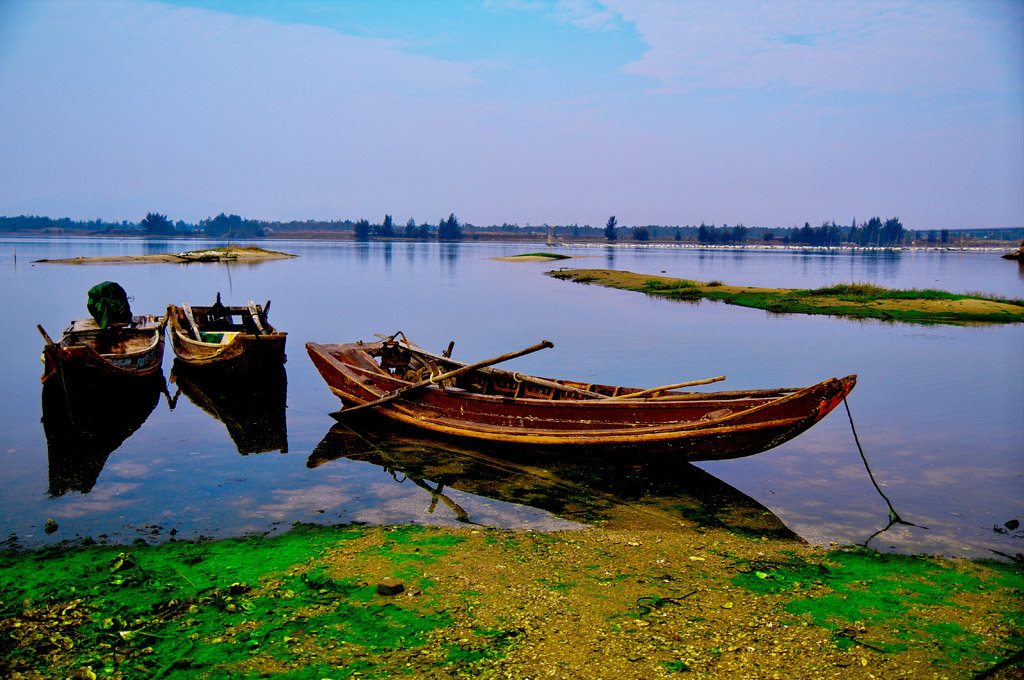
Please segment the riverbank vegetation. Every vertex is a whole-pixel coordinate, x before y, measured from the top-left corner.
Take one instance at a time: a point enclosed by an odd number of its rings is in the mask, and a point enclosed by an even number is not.
[[[693,677],[848,678],[1008,678],[1020,670],[1024,576],[1019,565],[886,555],[858,549],[825,551],[794,539],[738,534],[717,527],[675,527],[535,533],[478,528],[299,526],[279,536],[127,546],[89,546],[0,553],[0,676],[15,679],[71,678],[164,679],[416,677],[445,678],[627,677],[666,678],[692,673]]]
[[[222,213],[194,223],[172,219],[155,212],[138,221],[76,220],[35,216],[0,217],[0,233],[34,235],[199,237],[236,239],[267,238],[306,238],[375,240],[545,240],[550,237],[562,242],[693,243],[707,245],[798,245],[817,247],[972,247],[1015,246],[1024,236],[1024,227],[980,229],[908,229],[896,218],[883,219],[875,217],[861,223],[855,219],[848,225],[837,225],[833,219],[818,226],[749,226],[738,224],[621,225],[613,215],[603,227],[584,224],[538,225],[510,223],[479,225],[460,221],[452,214],[433,223],[409,218],[403,227],[398,227],[388,213],[379,224],[366,219],[300,220],[285,221],[250,219]]]
[[[978,295],[963,295],[934,290],[891,290],[868,284],[842,284],[811,290],[730,286],[719,281],[701,282],[662,276],[653,276],[623,271],[591,269],[565,269],[547,273],[555,278],[641,292],[654,296],[683,301],[712,300],[779,313],[823,314],[856,318],[868,318],[917,323],[1024,323],[1024,301],[1002,299]]]

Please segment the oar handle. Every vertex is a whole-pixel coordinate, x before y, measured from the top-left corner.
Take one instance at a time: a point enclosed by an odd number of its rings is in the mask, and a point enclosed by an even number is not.
[[[554,346],[550,341],[545,340],[540,343],[524,349],[458,368],[448,372],[433,376],[419,383],[400,389],[410,389],[417,386],[437,383],[477,369],[485,367]]]
[[[37,328],[41,334],[44,338],[47,344],[50,345],[55,344],[40,324],[37,324]]]
[[[400,388],[381,396],[378,399],[332,413],[332,417],[338,419],[360,409],[371,408],[393,401],[407,392],[441,382],[474,370],[492,365],[554,346],[550,341],[545,340],[540,343],[527,348],[458,368]]]

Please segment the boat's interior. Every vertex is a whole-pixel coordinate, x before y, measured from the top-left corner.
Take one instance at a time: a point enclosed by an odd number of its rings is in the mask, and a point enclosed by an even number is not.
[[[114,325],[106,329],[100,329],[99,325],[91,318],[74,320],[62,336],[61,345],[65,347],[80,345],[88,346],[100,354],[111,355],[121,355],[145,351],[161,340],[162,328],[155,317],[147,315],[145,316],[134,316],[131,325]]]
[[[266,320],[265,312],[254,304],[248,307],[231,307],[217,304],[207,307],[184,304],[180,307],[173,307],[174,319],[181,333],[193,340],[209,343],[224,344],[240,333],[250,335],[268,335],[277,332]]]
[[[427,380],[477,394],[547,400],[566,400],[624,398],[631,394],[643,395],[644,400],[697,400],[712,397],[717,400],[742,400],[774,398],[796,391],[791,389],[707,393],[666,389],[652,390],[580,382],[562,379],[546,379],[491,367],[483,367],[445,379],[444,374],[465,366],[444,355],[431,354],[402,337],[401,342],[389,337],[380,342],[364,344],[364,351],[346,355],[346,364],[370,373],[386,373],[407,383],[415,383]]]

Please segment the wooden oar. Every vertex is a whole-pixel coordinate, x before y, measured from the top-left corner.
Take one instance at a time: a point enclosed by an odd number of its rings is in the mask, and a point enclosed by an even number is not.
[[[680,383],[653,388],[629,394],[612,397],[610,399],[620,400],[638,398],[661,391],[676,389],[683,387],[693,386],[713,383],[725,380],[726,376],[719,376],[714,378]]]
[[[248,301],[248,310],[258,331],[256,335],[264,335],[268,333],[263,326],[259,317],[259,313],[255,301]]]
[[[47,344],[47,345],[51,345],[55,344],[40,324],[37,324],[37,328],[44,338]]]
[[[329,414],[338,420],[351,413],[366,408],[373,408],[396,399],[409,392],[435,384],[477,369],[489,366],[521,356],[555,346],[550,341],[544,340],[539,344],[517,351],[465,366],[400,388],[384,395],[374,400]]]
[[[202,341],[201,333],[195,321],[192,308],[190,304],[186,302],[181,306],[190,328],[192,331],[197,341]]]

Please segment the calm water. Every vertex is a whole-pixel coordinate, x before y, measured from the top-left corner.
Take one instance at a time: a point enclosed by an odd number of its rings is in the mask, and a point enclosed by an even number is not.
[[[597,521],[634,525],[657,521],[745,523],[761,518],[769,528],[785,527],[814,543],[864,544],[880,549],[983,557],[1024,552],[1024,530],[997,532],[1010,519],[1024,520],[1024,326],[934,327],[771,314],[713,303],[685,304],[550,279],[542,273],[556,266],[613,268],[754,286],[806,287],[853,281],[1024,297],[1022,269],[991,252],[820,253],[615,247],[559,248],[584,258],[552,263],[495,261],[490,258],[540,250],[540,244],[270,242],[269,246],[301,257],[252,265],[197,264],[63,265],[31,263],[42,258],[169,252],[195,248],[204,242],[80,239],[2,239],[0,243],[0,305],[5,331],[0,338],[0,456],[0,538],[24,547],[88,536],[108,541],[225,536],[286,529],[292,522],[475,523],[505,527],[556,529]],[[551,339],[556,347],[514,361],[525,372],[605,383],[649,386],[726,374],[725,389],[795,386],[856,372],[860,383],[848,399],[856,429],[876,480],[902,518],[918,526],[887,527],[888,507],[868,478],[843,407],[791,443],[750,458],[662,470],[570,468],[530,458],[510,463],[489,458],[487,452],[393,437],[372,426],[364,432],[333,431],[329,413],[340,406],[310,364],[302,343],[351,341],[400,330],[424,347],[441,349],[455,339],[455,357],[471,362]],[[119,281],[132,296],[135,313],[161,313],[169,303],[209,304],[219,290],[226,304],[272,300],[271,321],[288,333],[287,394],[218,396],[216,386],[171,379],[173,354],[167,347],[164,366],[168,392],[134,400],[137,423],[120,423],[109,453],[72,467],[50,452],[43,427],[39,323],[55,338],[71,319],[84,317],[87,288],[103,280]],[[51,536],[42,530],[49,517],[60,526]]]

